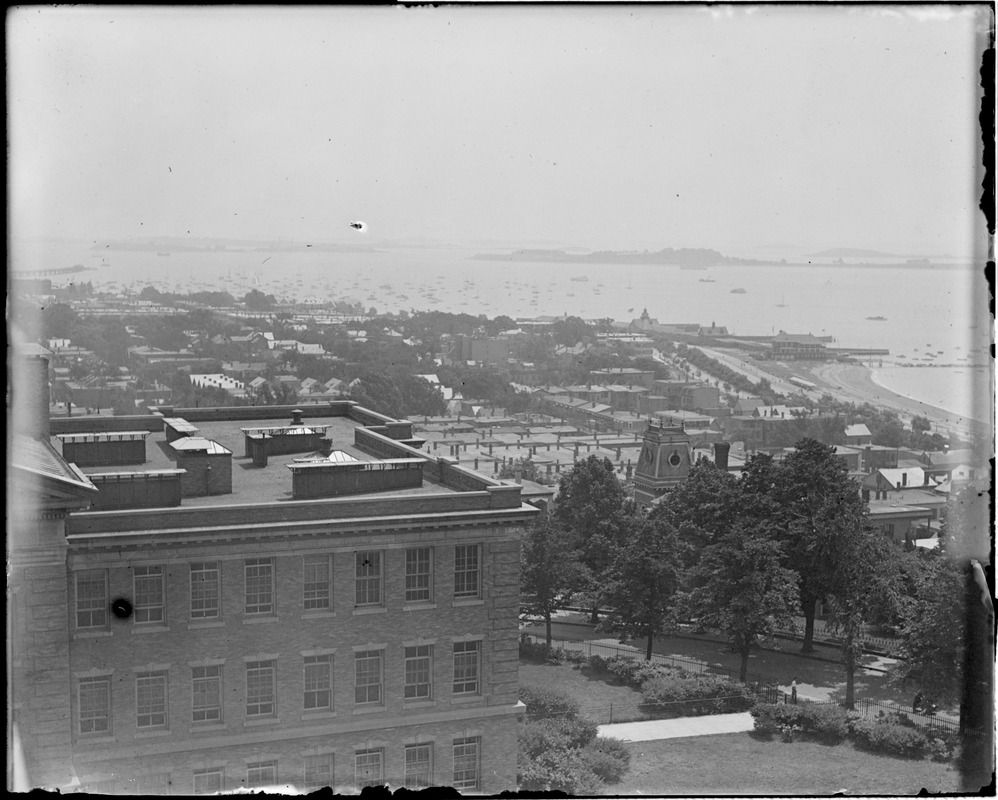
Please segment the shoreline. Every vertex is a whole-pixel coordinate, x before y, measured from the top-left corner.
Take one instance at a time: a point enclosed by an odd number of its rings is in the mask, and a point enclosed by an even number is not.
[[[989,428],[986,422],[968,417],[899,393],[876,382],[874,370],[861,364],[827,363],[802,369],[815,378],[814,382],[823,390],[839,399],[858,404],[868,403],[872,405],[895,411],[909,422],[916,415],[929,419],[934,429],[942,433],[954,433],[961,437],[973,439]]]

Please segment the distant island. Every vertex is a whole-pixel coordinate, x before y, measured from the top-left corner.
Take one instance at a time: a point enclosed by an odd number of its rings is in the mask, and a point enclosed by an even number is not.
[[[270,241],[235,239],[196,238],[176,237],[153,237],[104,240],[96,242],[91,246],[92,250],[154,251],[161,255],[168,255],[172,252],[369,252],[376,252],[370,245],[284,240]]]
[[[815,253],[807,255],[808,258],[820,258],[849,257],[853,258],[862,257],[889,258],[905,258],[905,256],[877,251],[876,250],[856,248],[832,248]]]
[[[738,265],[762,265],[770,262],[725,256],[717,251],[711,249],[693,248],[664,248],[657,251],[599,251],[588,253],[570,253],[563,250],[537,249],[523,249],[515,250],[510,253],[480,253],[472,256],[473,259],[495,261],[518,261],[563,263],[652,264],[675,265],[686,267],[704,267]]]

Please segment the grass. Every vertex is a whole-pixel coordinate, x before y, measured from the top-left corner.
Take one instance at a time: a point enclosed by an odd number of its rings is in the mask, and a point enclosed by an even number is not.
[[[593,675],[588,667],[577,669],[569,665],[559,664],[539,664],[520,660],[519,685],[555,690],[569,695],[579,702],[581,716],[601,724],[610,723],[610,710],[612,704],[613,722],[635,721],[647,718],[638,707],[641,700],[641,694],[628,686],[612,685]]]
[[[924,788],[933,793],[960,791],[960,774],[951,764],[899,759],[867,753],[856,749],[848,742],[833,747],[809,742],[785,743],[779,740],[765,741],[746,732],[679,739],[628,743],[632,758],[630,768],[620,783],[608,788],[607,795],[827,795],[841,791],[854,795],[914,795]]]

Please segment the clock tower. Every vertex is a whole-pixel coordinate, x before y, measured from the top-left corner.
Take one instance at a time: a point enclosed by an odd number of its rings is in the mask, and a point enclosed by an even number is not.
[[[644,442],[634,474],[634,498],[641,506],[646,507],[668,490],[684,481],[688,476],[691,463],[691,453],[690,438],[685,432],[681,423],[675,424],[658,423],[650,421],[644,436]]]

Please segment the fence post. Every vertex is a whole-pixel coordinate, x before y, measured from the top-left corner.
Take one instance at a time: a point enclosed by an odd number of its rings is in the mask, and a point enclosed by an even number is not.
[[[613,705],[611,701],[610,705],[609,714],[609,721],[611,725],[613,722]]]

